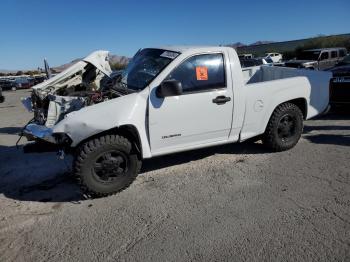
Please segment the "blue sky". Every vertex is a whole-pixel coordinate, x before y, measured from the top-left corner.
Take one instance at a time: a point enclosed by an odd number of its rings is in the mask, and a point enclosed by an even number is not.
[[[189,45],[216,45],[237,42],[250,43],[261,40],[283,41],[311,37],[320,34],[350,33],[350,0],[290,0],[210,1],[179,0],[175,1],[151,1],[75,0],[63,0],[55,1],[45,0],[2,0],[0,4],[1,10],[0,23],[1,27],[0,40],[0,69],[31,69],[42,65],[44,56],[48,59],[50,66],[56,66],[68,62],[76,58],[85,56],[95,49],[102,49],[109,50],[114,54],[131,56],[141,47],[182,44]]]

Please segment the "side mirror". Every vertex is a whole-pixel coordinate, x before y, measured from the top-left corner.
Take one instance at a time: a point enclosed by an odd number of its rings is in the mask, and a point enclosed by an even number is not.
[[[180,82],[176,80],[165,80],[167,81],[163,81],[161,85],[156,89],[156,93],[157,97],[162,98],[170,96],[177,96],[182,94],[183,93],[182,86],[181,82]]]

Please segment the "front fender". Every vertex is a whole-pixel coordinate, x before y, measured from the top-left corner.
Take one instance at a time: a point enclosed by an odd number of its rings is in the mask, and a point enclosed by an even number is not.
[[[71,147],[74,147],[82,141],[87,139],[102,132],[125,125],[130,125],[135,126],[140,136],[143,152],[143,156],[146,157],[150,154],[150,151],[147,137],[146,126],[147,93],[145,92],[131,94],[91,106],[86,107],[66,115],[66,117],[52,128],[52,133],[64,133],[68,135],[72,141]]]

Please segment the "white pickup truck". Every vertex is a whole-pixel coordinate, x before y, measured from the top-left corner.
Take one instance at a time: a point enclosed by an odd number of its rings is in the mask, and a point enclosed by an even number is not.
[[[30,140],[41,140],[53,143],[65,150],[74,152],[74,172],[84,191],[92,196],[102,196],[117,192],[128,186],[136,177],[140,169],[142,159],[178,152],[217,145],[243,141],[253,137],[261,138],[266,146],[275,151],[290,150],[298,141],[303,131],[303,119],[308,119],[321,113],[327,108],[329,100],[329,81],[332,73],[279,67],[265,66],[246,68],[242,71],[239,59],[234,49],[227,47],[168,47],[141,49],[133,58],[124,71],[111,74],[107,51],[96,51],[81,61],[54,77],[33,87],[32,97],[23,100],[24,105],[34,112],[34,118],[24,129],[23,134]]]

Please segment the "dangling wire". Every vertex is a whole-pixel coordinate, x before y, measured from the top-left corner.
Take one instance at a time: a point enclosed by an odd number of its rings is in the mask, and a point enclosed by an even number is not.
[[[28,122],[27,123],[22,129],[19,135],[20,136],[16,143],[16,147],[18,150],[18,147],[19,149],[18,144],[23,136],[23,132],[30,123],[34,122],[34,119],[36,118],[33,118]]]

